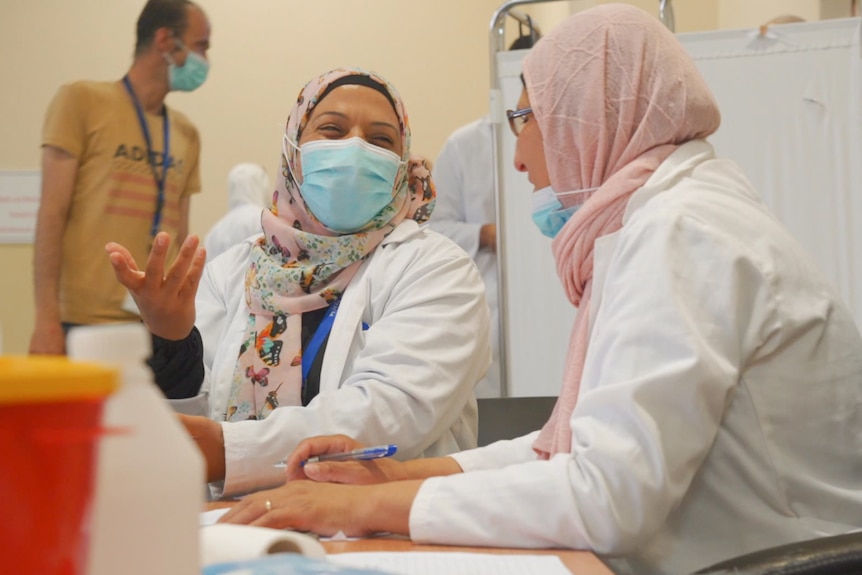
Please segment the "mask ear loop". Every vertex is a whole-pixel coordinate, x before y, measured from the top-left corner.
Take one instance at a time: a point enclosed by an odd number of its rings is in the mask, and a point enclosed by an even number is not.
[[[299,153],[301,153],[301,149],[298,145],[288,138],[287,134],[283,134],[283,142],[282,146],[284,155],[286,159],[290,159],[287,152],[287,148],[285,148],[285,143],[289,144],[292,147]]]
[[[301,154],[301,150],[299,146],[288,138],[286,132],[283,136],[282,149],[285,162],[288,171],[290,176],[297,185],[298,186],[300,182],[293,170],[287,148],[285,146],[285,142],[291,146],[296,150],[297,154]]]
[[[171,33],[171,37],[173,38],[177,45],[179,49],[185,52],[189,52],[189,51],[185,44],[175,34]],[[175,60],[169,51],[162,54],[162,55],[167,62],[175,67],[177,65]]]
[[[558,197],[573,195],[578,194],[583,194],[596,191],[601,187],[593,187],[591,188],[585,188],[583,189],[564,192],[559,192],[561,193],[554,192],[555,196]]]
[[[305,202],[305,200],[302,196],[301,191],[301,183],[294,172],[289,157],[288,150],[285,146],[285,142],[296,150],[297,154],[301,155],[301,148],[284,133],[282,144],[282,149],[288,174],[297,188],[299,188],[299,200],[300,198],[307,214],[316,221],[319,221]]]
[[[578,190],[567,191],[567,192],[555,193],[558,203],[560,197],[570,196],[574,196],[578,197],[574,204],[579,206],[584,204],[601,186],[598,187],[586,188]],[[572,206],[567,207],[560,203],[566,209]]]

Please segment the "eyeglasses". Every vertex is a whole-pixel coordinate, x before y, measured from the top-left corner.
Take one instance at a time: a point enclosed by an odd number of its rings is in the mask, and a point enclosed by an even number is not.
[[[517,138],[523,130],[528,118],[533,112],[531,107],[528,107],[515,110],[507,110],[506,114],[510,128],[515,137]]]

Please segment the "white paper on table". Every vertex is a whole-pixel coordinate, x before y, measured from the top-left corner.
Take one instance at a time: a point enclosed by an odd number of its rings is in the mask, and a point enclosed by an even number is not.
[[[200,513],[199,523],[201,527],[214,524],[217,522],[220,517],[229,511],[229,508],[220,508]],[[318,539],[321,541],[353,541],[363,539],[360,537],[347,537],[341,530],[332,536],[322,536]]]
[[[495,554],[475,552],[429,552],[409,551],[407,552],[363,552],[328,554],[328,560],[341,565],[363,568],[372,568],[391,572],[398,575],[572,575],[558,557],[551,555],[533,555]]]
[[[200,513],[200,526],[205,526],[215,524],[220,517],[229,511],[230,508],[220,508]]]

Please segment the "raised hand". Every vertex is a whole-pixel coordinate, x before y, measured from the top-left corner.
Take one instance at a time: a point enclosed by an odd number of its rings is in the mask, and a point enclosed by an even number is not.
[[[155,238],[144,272],[140,270],[128,250],[120,244],[111,242],[105,247],[117,278],[130,292],[140,311],[141,317],[151,333],[168,340],[179,340],[188,336],[194,326],[195,316],[194,298],[202,275],[206,257],[205,249],[200,248],[197,236],[188,236],[183,243],[175,260],[166,273],[165,268],[170,239],[167,233],[160,232]]]

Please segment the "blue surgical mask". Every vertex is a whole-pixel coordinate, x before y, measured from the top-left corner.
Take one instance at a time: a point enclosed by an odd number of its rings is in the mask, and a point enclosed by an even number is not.
[[[178,67],[172,57],[167,52],[164,56],[169,61],[169,85],[171,91],[180,91],[189,92],[195,90],[203,84],[208,75],[209,65],[208,61],[200,55],[190,50],[178,39],[176,39],[177,44],[187,53],[187,57],[183,66]]]
[[[341,140],[315,140],[301,145],[302,180],[300,191],[307,206],[314,216],[330,230],[340,233],[349,233],[363,228],[384,208],[392,201],[396,178],[402,161],[396,153],[373,145],[358,137]]]
[[[564,208],[558,198],[566,195],[581,194],[595,190],[599,188],[591,188],[561,193],[554,192],[551,185],[533,192],[532,197],[532,219],[543,235],[553,239],[571,217],[583,204],[582,203]]]

